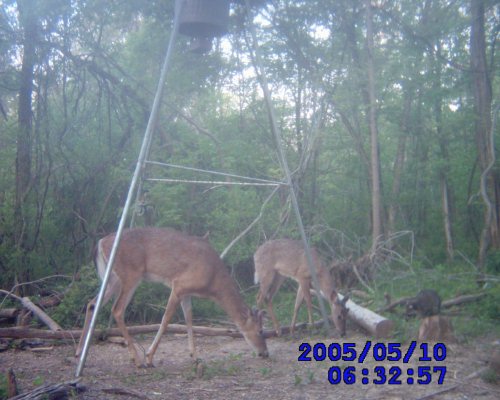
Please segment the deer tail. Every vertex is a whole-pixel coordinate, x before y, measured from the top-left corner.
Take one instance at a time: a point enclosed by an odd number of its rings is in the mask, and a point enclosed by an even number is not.
[[[99,240],[95,250],[95,256],[94,261],[97,268],[98,273],[101,279],[103,279],[105,273],[107,262],[102,245],[102,240]]]

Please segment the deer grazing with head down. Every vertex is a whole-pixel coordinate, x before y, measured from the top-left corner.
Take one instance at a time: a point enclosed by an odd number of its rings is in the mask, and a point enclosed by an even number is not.
[[[220,305],[234,322],[246,340],[261,357],[268,357],[268,352],[262,329],[262,312],[251,309],[245,304],[233,280],[221,259],[205,238],[190,236],[172,229],[150,228],[137,228],[124,231],[117,251],[113,269],[103,299],[103,305],[114,295],[115,299],[112,311],[116,323],[127,343],[129,351],[137,366],[144,366],[144,360],[139,354],[132,338],[128,332],[124,320],[125,310],[141,280],[160,282],[171,288],[171,293],[158,331],[146,354],[146,365],[152,366],[154,354],[165,331],[179,304],[181,304],[186,321],[190,354],[194,357],[195,351],[192,327],[191,295],[210,299]],[[99,274],[102,280],[115,235],[111,234],[105,237],[98,242],[95,260]],[[83,343],[89,329],[97,298],[88,303],[84,327],[76,353],[77,357],[82,353]]]
[[[261,245],[254,254],[255,272],[255,284],[259,283],[260,287],[257,296],[257,304],[260,308],[266,303],[277,334],[281,335],[281,329],[272,307],[272,299],[286,278],[289,277],[298,282],[299,286],[297,292],[294,310],[291,325],[291,331],[294,331],[298,310],[305,298],[308,311],[309,324],[312,324],[312,301],[311,296],[312,280],[303,244],[301,241],[289,239],[279,239],[268,241]],[[339,301],[330,272],[322,263],[316,249],[311,248],[311,254],[318,278],[321,294],[327,299],[331,306],[331,314],[334,324],[342,336],[346,335],[346,321],[348,310],[345,305],[348,299],[347,295]]]

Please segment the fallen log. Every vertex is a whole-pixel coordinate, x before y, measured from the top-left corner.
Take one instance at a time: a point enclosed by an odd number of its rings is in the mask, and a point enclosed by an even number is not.
[[[392,310],[399,305],[403,305],[407,303],[413,297],[403,297],[390,303],[383,307],[378,309],[377,311],[380,312],[387,312]]]
[[[37,306],[27,297],[22,297],[21,301],[24,307],[31,311],[35,315],[46,325],[53,331],[58,331],[63,329],[51,318],[41,309]]]
[[[20,311],[19,309],[15,308],[6,308],[4,309],[0,309],[0,319],[6,319],[8,320],[16,318]]]
[[[483,297],[488,293],[481,293],[469,295],[465,295],[459,296],[455,298],[444,301],[441,304],[441,308],[449,308],[453,306],[475,301]],[[378,308],[378,312],[385,312],[390,311],[400,305],[404,305],[410,300],[414,297],[403,297],[379,309]]]
[[[17,338],[64,339],[77,339],[82,335],[82,330],[50,331],[40,329],[20,328],[0,328],[0,337]],[[197,326],[193,326],[193,333],[211,336],[228,336],[238,338],[243,336],[239,332],[234,329],[222,328],[213,328]],[[151,333],[156,333],[159,328],[160,324],[153,324],[151,325],[132,326],[126,327],[131,335]],[[121,336],[121,331],[117,328],[109,329],[95,329],[94,336]],[[186,325],[169,324],[166,332],[177,333],[187,333]]]
[[[394,326],[394,322],[385,318],[386,317],[381,316],[370,310],[362,307],[358,305],[349,299],[346,303],[346,307],[349,309],[348,318],[352,320],[368,331],[377,339],[391,337]],[[341,301],[344,297],[340,293],[338,295]]]
[[[63,330],[60,326],[41,309],[37,306],[27,297],[21,297],[23,298],[17,296],[12,293],[0,289],[0,293],[2,293],[19,301],[24,307],[30,311],[35,315],[45,324],[53,331]]]
[[[85,390],[85,388],[78,384],[80,379],[70,381],[56,384],[47,384],[39,387],[29,392],[23,393],[9,399],[12,400],[20,400],[29,399],[33,400],[52,399],[57,399],[70,398],[71,393],[76,393],[81,392]]]
[[[25,339],[33,338],[57,340],[69,339],[75,341],[79,339],[83,330],[72,330],[50,331],[41,329],[21,328],[0,328],[0,338]],[[197,326],[193,326],[193,333],[208,336],[227,336],[235,338],[243,338],[242,334],[235,329],[229,328],[221,328]],[[155,333],[159,330],[159,324],[153,324],[151,325],[132,326],[126,327],[131,335]],[[116,336],[121,336],[121,331],[117,328],[112,328],[108,329],[95,329],[93,337]],[[187,329],[185,325],[175,324],[169,324],[167,328],[167,333],[187,333]],[[269,330],[265,330],[263,334],[267,338],[277,336],[273,328]],[[286,334],[290,332],[290,326],[282,327],[282,333]],[[295,325],[297,330],[309,325],[305,323]],[[318,321],[312,325],[316,327],[321,325],[323,321]]]
[[[442,302],[441,307],[444,308],[448,308],[457,305],[461,304],[475,301],[485,296],[486,296],[487,293],[483,292],[483,293],[474,294],[470,295],[464,295],[456,297],[456,298],[445,301]]]

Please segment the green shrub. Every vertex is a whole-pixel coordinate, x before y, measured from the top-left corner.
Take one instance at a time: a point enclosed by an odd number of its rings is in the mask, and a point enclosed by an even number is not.
[[[420,263],[413,263],[411,267],[405,266],[386,266],[378,276],[374,286],[376,290],[374,294],[375,303],[369,308],[373,309],[382,308],[385,304],[384,294],[388,293],[393,300],[404,297],[414,296],[422,289],[433,289],[437,291],[444,301],[462,295],[479,293],[479,289],[476,281],[477,275],[476,270],[468,264],[457,263],[451,264],[438,264],[431,266],[425,266]],[[445,315],[449,314],[458,340],[469,340],[475,337],[498,329],[498,321],[500,317],[500,285],[491,283],[487,289],[487,295],[478,300],[460,305],[451,310],[447,309],[441,310]],[[405,308],[403,304],[385,316],[395,322],[395,334],[399,340],[404,341],[414,339],[418,333],[419,319],[406,320],[404,316]],[[497,259],[493,255],[492,260]]]
[[[76,326],[82,326],[84,318],[87,302],[97,294],[100,282],[97,276],[97,273],[94,266],[90,264],[83,266],[80,270],[79,279],[74,281],[70,288],[67,291],[61,303],[51,314],[52,318],[60,324],[64,328],[68,328]],[[100,317],[99,321],[102,321],[104,313],[100,313]]]

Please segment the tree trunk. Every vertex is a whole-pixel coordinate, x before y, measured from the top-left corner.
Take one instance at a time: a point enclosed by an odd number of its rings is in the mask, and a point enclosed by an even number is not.
[[[444,229],[446,241],[446,250],[448,262],[452,260],[454,256],[454,249],[452,229],[451,218],[451,213],[449,187],[447,178],[444,172],[441,176],[441,198],[442,202],[443,222]]]
[[[393,170],[393,183],[392,188],[391,201],[388,213],[388,235],[392,234],[395,230],[399,192],[400,194],[402,172],[405,161],[406,143],[409,129],[408,129],[412,100],[410,90],[405,90],[404,97],[404,107],[403,114],[400,125],[400,135],[398,139],[398,144],[396,157]]]
[[[18,1],[18,5],[20,20],[24,30],[22,63],[19,92],[18,117],[18,131],[16,157],[16,212],[21,213],[21,209],[31,181],[31,162],[32,132],[32,100],[35,58],[35,47],[37,35],[36,18],[35,12],[32,5],[26,4],[25,1]],[[22,242],[22,237],[16,238]]]
[[[365,0],[366,14],[366,48],[367,60],[368,92],[369,98],[368,117],[371,147],[371,163],[370,167],[371,171],[372,189],[372,252],[375,252],[377,246],[383,235],[382,202],[382,190],[379,153],[378,134],[376,111],[375,76],[373,58],[374,47],[373,32],[373,12],[371,4],[371,0]]]
[[[485,0],[471,0],[471,36],[470,41],[472,84],[472,90],[474,99],[475,121],[475,137],[480,167],[482,172],[481,189],[483,200],[486,205],[483,231],[481,238],[478,260],[478,265],[481,270],[484,266],[486,253],[490,246],[500,249],[500,240],[498,214],[499,201],[497,188],[499,183],[496,174],[489,174],[494,160],[494,150],[490,139],[492,123],[491,116],[492,90],[486,56],[486,46],[484,24]]]
[[[451,210],[450,199],[451,201],[450,188],[448,182],[449,161],[448,142],[446,135],[443,129],[442,114],[442,102],[441,65],[439,61],[441,57],[441,45],[438,40],[435,46],[437,49],[437,58],[434,63],[435,79],[434,77],[433,89],[436,91],[434,109],[436,124],[436,131],[440,148],[440,153],[442,160],[442,164],[440,167],[439,176],[441,192],[441,202],[443,222],[443,229],[445,234],[446,244],[446,252],[448,261],[452,260],[454,256],[454,249],[452,229]]]
[[[22,63],[19,86],[18,99],[18,129],[16,145],[15,182],[15,197],[14,212],[15,230],[14,235],[15,247],[20,250],[15,275],[20,281],[29,280],[29,275],[25,269],[26,264],[27,240],[27,231],[30,223],[25,205],[31,182],[32,148],[32,102],[34,71],[36,59],[37,22],[36,12],[30,1],[24,1],[18,0],[19,20],[23,30]]]

